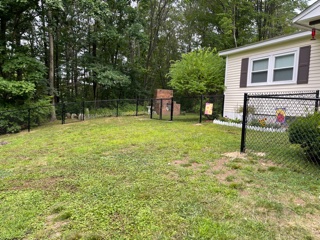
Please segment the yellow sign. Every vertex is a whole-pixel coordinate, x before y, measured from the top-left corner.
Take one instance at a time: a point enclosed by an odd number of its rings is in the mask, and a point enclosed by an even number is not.
[[[283,123],[285,123],[286,119],[286,108],[277,108],[275,109],[276,111],[276,122]]]
[[[212,115],[213,111],[213,103],[206,103],[205,111],[205,115]]]

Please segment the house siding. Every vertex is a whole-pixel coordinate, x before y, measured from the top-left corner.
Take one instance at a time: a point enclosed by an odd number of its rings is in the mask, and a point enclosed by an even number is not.
[[[320,90],[320,39],[313,41],[310,40],[311,36],[298,39],[298,40],[287,41],[284,43],[278,43],[274,45],[262,48],[259,48],[234,54],[227,57],[226,77],[225,82],[226,87],[225,94],[224,115],[230,118],[240,118],[241,114],[238,113],[238,109],[243,106],[243,101],[244,93],[255,93],[278,92],[301,91]],[[286,84],[280,85],[258,86],[249,86],[240,88],[241,63],[242,59],[267,54],[273,52],[289,50],[293,48],[298,48],[311,45],[310,67],[309,72],[309,79],[308,84]]]

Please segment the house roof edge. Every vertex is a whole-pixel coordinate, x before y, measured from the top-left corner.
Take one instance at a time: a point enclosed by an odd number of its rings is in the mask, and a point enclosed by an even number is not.
[[[224,50],[219,52],[219,56],[226,56],[242,52],[255,49],[257,48],[269,46],[281,43],[289,40],[293,40],[298,38],[302,38],[306,36],[310,35],[310,31],[304,31],[296,33],[290,35],[282,36],[266,40],[250,44],[241,47],[230,49]]]

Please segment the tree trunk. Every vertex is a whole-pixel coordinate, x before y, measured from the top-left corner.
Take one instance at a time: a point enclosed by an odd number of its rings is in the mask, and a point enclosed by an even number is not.
[[[96,104],[97,98],[97,94],[98,84],[96,80],[97,73],[94,70],[92,74],[93,76],[93,96],[95,104]],[[93,62],[96,63],[97,53],[97,42],[95,38],[94,39],[92,43],[92,52]],[[98,31],[97,30],[97,23],[95,23],[94,28],[94,32]]]
[[[49,81],[50,91],[50,95],[52,99],[52,106],[51,117],[51,121],[55,121],[56,119],[55,106],[55,102],[54,83],[54,44],[52,24],[52,11],[50,10],[48,10],[48,15],[49,23],[50,25],[48,30],[49,38]]]
[[[2,70],[2,66],[4,63],[6,52],[6,31],[7,23],[6,19],[2,18],[0,18],[0,52],[0,77],[5,77],[3,72]]]
[[[55,51],[55,64],[54,62],[56,76],[55,87],[57,94],[55,96],[55,103],[59,103],[61,95],[61,88],[60,90],[61,84],[61,78],[59,68],[59,37],[60,29],[57,27],[58,28],[56,32],[56,36]]]

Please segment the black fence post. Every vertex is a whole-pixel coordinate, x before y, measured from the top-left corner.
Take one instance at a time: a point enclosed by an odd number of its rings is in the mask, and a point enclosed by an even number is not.
[[[160,99],[160,108],[159,117],[161,121],[162,119],[162,113],[163,103],[163,99]]]
[[[224,117],[224,104],[225,100],[225,96],[223,93],[222,98],[222,104],[221,117]]]
[[[318,112],[319,108],[319,90],[317,90],[316,93],[315,110],[315,112]]]
[[[246,138],[246,132],[247,116],[247,109],[248,99],[248,95],[246,92],[244,95],[243,112],[242,126],[241,143],[240,152],[243,153],[245,152]]]
[[[136,116],[138,116],[138,112],[139,102],[139,98],[137,98],[136,101]]]
[[[172,96],[171,101],[171,108],[170,117],[170,121],[173,121],[174,105],[174,100]]]
[[[150,119],[154,118],[153,117],[153,99],[151,99],[150,102]]]
[[[200,114],[199,119],[199,123],[202,123],[202,111],[203,99],[203,95],[201,95],[200,103],[200,107],[199,116]]]
[[[85,102],[83,97],[82,106],[82,116],[81,120],[84,121],[85,107]]]
[[[117,107],[116,113],[116,117],[120,116],[119,115],[119,98],[116,103],[116,109]]]
[[[30,132],[31,128],[31,110],[29,107],[28,112],[28,132]]]
[[[64,102],[62,102],[62,107],[61,114],[62,120],[62,124],[65,124],[65,115],[66,111],[65,107],[66,107]]]

